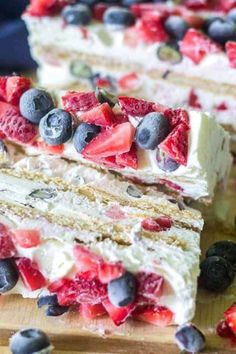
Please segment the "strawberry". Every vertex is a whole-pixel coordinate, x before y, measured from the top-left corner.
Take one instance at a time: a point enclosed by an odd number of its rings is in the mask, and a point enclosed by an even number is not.
[[[230,65],[232,68],[236,68],[236,42],[230,41],[229,40],[226,44],[225,49],[226,47],[226,52]]]
[[[232,9],[236,7],[236,0],[220,0],[219,3],[220,9],[226,12],[227,12]]]
[[[106,216],[114,220],[121,220],[126,218],[126,215],[123,211],[119,205],[114,204],[109,206],[105,213]]]
[[[48,289],[51,293],[56,293],[58,291],[66,284],[71,280],[66,278],[62,278],[49,284]]]
[[[143,15],[141,19],[136,22],[136,25],[139,29],[140,38],[146,43],[164,42],[168,40],[168,34],[166,33],[164,28],[162,16],[157,12],[150,12],[145,15]]]
[[[164,284],[164,280],[162,276],[158,275],[159,274],[151,273],[140,272],[137,274],[138,290],[138,302],[142,301],[146,301],[147,299],[155,302],[159,302],[158,301],[162,294]]]
[[[92,305],[90,304],[84,303],[80,305],[80,313],[83,318],[87,320],[91,320],[97,317],[98,317],[102,316],[106,314],[106,311],[103,305],[100,303]]]
[[[100,3],[98,3],[93,6],[93,15],[94,19],[98,20],[99,21],[103,21],[103,16],[105,12],[109,7],[111,5],[102,2]]]
[[[62,284],[58,285],[58,289],[56,291],[58,301],[59,305],[64,306],[69,306],[75,304],[76,304],[77,300],[76,301],[78,292],[77,286],[75,281],[71,279],[63,279],[63,280]],[[51,291],[56,288],[56,284],[53,284],[49,287],[50,291]]]
[[[216,110],[220,111],[224,111],[229,109],[226,103],[224,102],[223,102],[219,104],[215,107],[216,109]]]
[[[95,82],[96,86],[100,88],[103,88],[108,89],[112,88],[112,85],[110,80],[108,79],[110,78],[102,78],[100,77],[96,79]]]
[[[17,252],[13,242],[12,239],[12,235],[6,226],[0,223],[0,259],[2,259],[11,258],[15,256]]]
[[[130,317],[135,308],[135,304],[131,304],[127,306],[121,307],[116,307],[110,303],[109,299],[107,299],[102,302],[102,303],[109,315],[112,320],[116,326],[118,326],[125,322],[128,317]]]
[[[15,230],[13,231],[14,237],[15,240],[18,245],[23,248],[30,248],[38,246],[40,243],[40,231],[35,229],[18,229],[20,230]]]
[[[101,282],[102,283],[106,284],[110,282],[110,281],[120,277],[123,275],[125,270],[121,262],[113,263],[109,263],[103,262],[99,264],[98,271],[98,277]]]
[[[0,100],[4,100],[5,102],[6,96],[6,89],[7,77],[5,76],[0,76]]]
[[[69,91],[63,96],[62,97],[62,104],[64,109],[70,112],[87,111],[100,104],[96,97],[94,92],[81,92]]]
[[[28,13],[32,16],[39,16],[37,17],[44,16],[48,16],[53,15],[59,12],[65,6],[74,2],[74,0],[31,0],[29,7],[27,9],[27,13]]]
[[[150,323],[151,324],[162,327],[168,326],[171,322],[173,318],[173,314],[170,310],[165,307],[159,306],[145,306],[143,307],[137,308],[137,309],[133,315],[135,319]]]
[[[138,161],[136,145],[133,143],[131,148],[130,151],[119,155],[116,155],[116,161],[117,165],[124,167],[128,167],[130,168],[137,169],[138,167]]]
[[[37,132],[35,126],[20,115],[18,108],[9,104],[4,102],[0,102],[0,132],[5,135],[8,139],[19,142],[24,144],[28,143],[36,136]]]
[[[142,228],[148,231],[155,232],[165,231],[171,228],[172,222],[170,218],[168,217],[162,216],[160,217],[155,219],[149,218],[143,219],[141,223]]]
[[[194,10],[203,10],[209,8],[210,4],[209,0],[185,0],[184,3],[187,8]]]
[[[30,88],[32,83],[30,79],[24,77],[18,76],[11,76],[7,78],[6,87],[6,101],[14,105],[18,105],[21,95]]]
[[[112,126],[114,123],[115,119],[115,115],[113,111],[107,102],[95,107],[88,111],[84,113],[80,116],[80,120],[87,123],[92,124],[94,124],[100,126]]]
[[[29,259],[24,257],[16,260],[16,262],[19,272],[21,278],[23,282],[26,287],[27,288],[32,291],[40,289],[46,285],[46,281],[44,277],[40,271],[38,269],[37,264],[36,264]]]
[[[77,244],[74,248],[74,254],[76,267],[79,273],[80,272],[85,272],[89,271],[92,275],[97,276],[98,272],[98,266],[101,261],[102,263],[102,258],[93,253],[89,250]]]
[[[189,94],[188,101],[188,105],[195,108],[201,109],[202,107],[200,103],[199,102],[198,97],[194,90],[195,89],[191,89]]]
[[[223,320],[219,322],[216,328],[216,331],[218,335],[225,338],[229,338],[234,336],[234,334],[231,329],[228,325],[226,321],[224,320]]]
[[[128,115],[135,116],[143,116],[151,112],[155,111],[154,106],[155,108],[155,104],[144,100],[130,97],[123,96],[119,96],[119,104],[123,112]]]
[[[64,146],[63,144],[59,145],[54,145],[56,146],[48,145],[46,142],[39,140],[32,145],[34,146],[39,149],[40,149],[49,154],[55,155],[62,155],[64,151]]]
[[[87,158],[92,157],[101,158],[115,155],[125,153],[130,151],[134,137],[135,132],[135,128],[133,126],[130,122],[126,122],[115,126],[98,134],[90,143],[88,143],[82,151],[82,155]]]
[[[220,46],[212,41],[205,35],[199,31],[192,28],[188,30],[180,44],[180,50],[182,54],[190,58],[195,64],[199,64],[204,58],[207,54],[220,52],[221,50]]]
[[[168,118],[169,121],[172,128],[172,129],[176,127],[176,126],[180,124],[185,124],[188,128],[189,124],[189,119],[188,112],[180,108],[174,109],[170,109],[172,108],[168,109],[167,109],[163,112],[166,118]]]
[[[123,76],[118,80],[118,84],[120,88],[120,89],[125,90],[133,90],[137,89],[137,88],[139,84],[139,76],[134,72],[132,73],[130,73]]]
[[[236,334],[236,303],[234,303],[224,312],[224,316],[226,320],[226,322],[234,334]]]

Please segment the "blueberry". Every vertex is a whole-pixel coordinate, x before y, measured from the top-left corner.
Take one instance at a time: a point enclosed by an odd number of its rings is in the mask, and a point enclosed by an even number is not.
[[[200,267],[201,271],[199,280],[201,285],[208,290],[218,292],[225,290],[233,282],[234,276],[234,272],[232,267],[230,263],[221,257],[216,256],[212,256],[207,258],[201,262]]]
[[[59,316],[69,311],[69,307],[65,306],[60,306],[58,302],[57,295],[46,295],[48,296],[43,296],[39,298],[37,302],[38,308],[40,308],[44,306],[47,306],[47,308],[45,312],[47,316]]]
[[[45,353],[49,354],[52,350],[52,347],[50,341],[48,337],[43,331],[36,329],[23,329],[12,336],[10,340],[10,349],[13,354],[32,354],[40,351],[41,350],[45,350]],[[47,352],[46,349],[47,349],[49,350]]]
[[[145,115],[137,127],[136,134],[136,140],[137,144],[140,148],[145,149],[154,150],[165,138],[169,134],[170,130],[170,126],[168,120],[161,114],[156,112],[152,112]]]
[[[210,246],[206,253],[206,257],[217,256],[222,257],[233,265],[236,264],[236,243],[235,243],[231,241],[219,241]]]
[[[169,16],[165,22],[164,25],[166,31],[171,37],[175,39],[180,40],[183,38],[189,27],[189,26],[186,21],[184,21],[182,17],[173,15],[174,16]]]
[[[216,20],[220,20],[223,18],[218,16],[217,16],[214,16],[206,18],[202,26],[203,31],[207,33],[208,33],[209,26]]]
[[[113,27],[116,29],[120,29],[131,26],[135,23],[135,17],[132,12],[127,9],[116,6],[107,9],[104,14],[103,19],[103,20],[105,24]]]
[[[139,4],[143,2],[143,0],[122,0],[122,5],[126,7],[129,7],[135,4]]]
[[[68,112],[61,109],[54,109],[41,119],[39,126],[39,131],[41,136],[46,143],[50,145],[59,145],[64,143],[70,139],[72,135],[73,131],[72,124],[72,117]]]
[[[236,8],[235,8],[230,11],[229,12],[227,15],[227,19],[233,21],[236,25]]]
[[[175,335],[175,337],[177,344],[181,350],[184,350],[191,353],[197,353],[204,349],[205,345],[206,342],[205,337],[201,331],[198,328],[191,324],[185,324],[177,328]]]
[[[127,272],[124,275],[116,279],[109,282],[108,285],[108,297],[110,301],[113,305],[117,307],[121,307],[126,306],[130,304],[134,301],[136,293],[136,279],[131,273]]]
[[[108,92],[104,89],[102,88],[96,87],[95,93],[96,97],[100,103],[104,103],[106,102],[111,106],[109,107],[114,107],[115,105],[118,101],[116,96]]]
[[[83,26],[89,24],[92,18],[92,14],[90,9],[88,5],[82,4],[77,4],[73,5],[69,5],[63,8],[61,15],[67,24],[76,25],[81,25]]]
[[[76,3],[84,4],[90,7],[91,8],[92,8],[100,1],[96,0],[80,0],[75,2],[78,2]]]
[[[0,260],[0,294],[3,293],[5,293],[9,291],[14,288],[19,278],[18,272],[15,264],[13,260],[11,259],[4,259]]]
[[[40,89],[33,88],[28,90],[21,96],[19,104],[21,115],[31,122],[38,125],[42,117],[46,115],[48,112],[54,108],[54,104],[52,98],[49,93],[45,91]]]
[[[228,41],[236,39],[236,27],[235,23],[229,20],[219,19],[217,19],[211,23],[208,29],[208,34],[210,38],[219,43],[223,45]]]
[[[163,43],[158,47],[157,51],[157,55],[160,60],[164,62],[167,62],[171,64],[177,64],[181,62],[182,60],[182,55],[176,43],[170,42],[168,43]]]
[[[157,149],[157,151],[156,158],[158,167],[162,170],[166,172],[172,172],[179,168],[180,165],[174,160],[168,156],[165,152],[160,149]]]
[[[49,295],[45,296],[41,296],[38,300],[37,302],[38,308],[40,308],[47,305],[58,305],[58,302],[57,295]]]
[[[53,305],[49,305],[47,309],[45,313],[46,313],[46,316],[55,317],[60,316],[65,313],[68,312],[69,308],[68,306]]]
[[[82,123],[77,127],[77,128],[74,135],[73,141],[76,151],[80,153],[83,149],[91,140],[97,136],[100,131],[100,127],[97,126],[92,124]]]

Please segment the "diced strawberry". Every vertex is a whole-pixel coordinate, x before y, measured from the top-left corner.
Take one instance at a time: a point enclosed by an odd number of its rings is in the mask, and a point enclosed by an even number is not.
[[[129,121],[127,114],[121,113],[116,113],[115,116],[115,124],[119,124],[124,123]]]
[[[0,223],[0,259],[12,258],[13,257],[16,255],[16,249],[12,240],[12,235],[11,233],[6,226]]]
[[[132,73],[130,73],[123,76],[118,80],[118,84],[120,88],[120,89],[127,90],[135,90],[138,86],[140,81],[139,80],[139,76],[134,72]]]
[[[98,266],[101,261],[102,263],[102,258],[95,254],[89,250],[77,244],[74,248],[74,254],[76,267],[79,273],[80,272],[86,272],[88,271],[95,276],[97,276],[98,272]]]
[[[72,280],[66,278],[62,278],[58,280],[53,282],[54,283],[49,284],[48,289],[51,293],[55,293],[66,284]]]
[[[223,102],[219,104],[215,107],[216,109],[216,110],[220,111],[224,111],[229,109],[226,103],[224,102]]]
[[[133,143],[131,148],[130,151],[119,155],[116,155],[116,163],[121,166],[124,167],[129,167],[135,169],[139,168],[138,167],[138,161],[136,145]]]
[[[126,215],[119,205],[114,204],[114,205],[109,206],[105,213],[106,216],[112,219],[117,220],[121,220],[126,218]]]
[[[184,2],[185,6],[189,8],[189,9],[196,10],[201,10],[209,8],[210,3],[209,0],[185,0]]]
[[[193,90],[195,89],[191,89],[189,94],[188,101],[188,105],[195,108],[201,109],[202,107],[200,103],[197,95],[195,91]]]
[[[14,237],[15,240],[18,245],[23,248],[30,248],[38,246],[40,243],[40,231],[36,229],[18,229],[20,230],[15,230],[13,231]]]
[[[20,115],[18,108],[9,104],[4,102],[0,102],[0,132],[4,134],[8,139],[22,143],[28,143],[36,136],[37,132],[35,126]]]
[[[148,13],[143,15],[141,19],[136,22],[136,25],[139,29],[139,34],[144,42],[147,43],[164,42],[168,40],[168,35],[165,31],[163,23],[163,19],[159,12],[150,12]]]
[[[98,317],[102,316],[106,314],[106,311],[104,307],[101,303],[92,305],[90,304],[84,303],[80,305],[80,312],[82,317],[87,320],[91,320],[97,317]]]
[[[230,65],[232,68],[236,68],[236,42],[230,41],[229,40],[226,44],[225,49],[226,47],[226,52]]]
[[[5,102],[6,98],[6,89],[7,77],[5,76],[0,76],[0,100],[4,100]]]
[[[228,325],[235,335],[236,333],[236,303],[234,303],[224,312],[224,316]]]
[[[99,21],[103,21],[103,16],[105,12],[109,7],[111,5],[102,2],[100,3],[98,3],[94,5],[93,10],[93,15],[94,19],[98,20]]]
[[[77,298],[78,292],[77,285],[75,281],[71,279],[64,279],[63,285],[59,287],[57,291],[56,291],[58,302],[61,306],[68,306],[73,305],[77,303]]]
[[[212,41],[212,40],[205,35],[199,31],[192,28],[188,30],[180,44],[180,50],[182,54],[190,58],[195,64],[199,64],[207,54],[220,52],[221,50],[220,46]]]
[[[171,322],[173,318],[173,314],[170,310],[165,307],[159,306],[146,306],[142,308],[138,308],[133,315],[134,318],[157,326],[162,327],[168,326]]]
[[[59,12],[65,6],[74,2],[74,0],[31,0],[30,4],[27,9],[27,13],[28,13],[32,16],[38,16],[38,17],[42,16],[46,16],[53,15]]]
[[[24,284],[29,290],[33,291],[39,289],[40,289],[46,285],[46,280],[42,274],[38,269],[37,264],[36,264],[29,259],[24,257],[16,260],[16,262],[20,275],[21,278]]]
[[[105,284],[109,283],[110,281],[120,277],[123,275],[125,270],[121,262],[113,263],[112,263],[103,262],[99,264],[98,271],[98,277],[101,282]]]
[[[37,148],[41,149],[47,153],[50,154],[54,155],[56,154],[61,155],[64,151],[64,146],[63,144],[59,145],[54,145],[56,146],[49,145],[45,142],[42,140],[38,140],[32,145],[35,146]]]
[[[30,79],[24,77],[18,76],[10,76],[7,78],[6,87],[6,101],[14,105],[18,105],[21,95],[30,88],[32,83]]]
[[[117,307],[111,304],[111,303],[108,298],[102,302],[102,303],[109,315],[112,320],[116,326],[118,326],[125,322],[128,317],[130,317],[135,308],[135,304],[133,303],[127,306],[121,307]]]
[[[95,107],[88,111],[84,113],[80,116],[80,120],[87,123],[92,124],[94,124],[100,126],[112,126],[114,123],[115,119],[115,115],[112,109],[107,102]]]
[[[144,100],[131,97],[121,96],[119,96],[119,104],[123,112],[129,115],[134,116],[143,116],[151,112],[155,112],[155,105],[153,102],[149,102]]]
[[[96,82],[96,86],[100,88],[110,89],[111,87],[111,81],[107,78],[97,78]]]
[[[163,112],[166,118],[168,118],[169,121],[172,129],[176,127],[176,126],[180,124],[185,124],[188,128],[189,124],[189,118],[188,113],[187,111],[180,108],[174,109],[168,108],[170,109],[167,109]]]
[[[62,95],[62,100],[63,108],[68,111],[73,112],[83,111],[87,111],[100,104],[96,97],[94,92],[82,92],[68,91],[63,97]]]
[[[158,302],[162,294],[163,289],[164,281],[163,277],[157,274],[153,273],[138,272],[137,276],[138,288],[138,295],[137,302],[139,302],[143,300],[150,300],[156,302]]]
[[[236,0],[220,0],[219,3],[219,5],[220,9],[226,12],[227,12],[232,9],[236,7]]]
[[[229,338],[233,336],[234,336],[234,334],[230,327],[228,325],[226,321],[224,320],[222,321],[220,321],[220,324],[219,322],[216,328],[216,331],[218,335],[224,338]]]
[[[82,151],[82,155],[85,157],[94,157],[101,158],[115,155],[124,153],[130,151],[134,137],[135,132],[135,128],[130,122],[126,122],[118,125],[100,133],[88,144],[85,147]]]
[[[161,217],[153,219],[151,218],[147,218],[143,220],[142,219],[141,225],[144,229],[152,232],[156,232],[165,231],[170,229],[172,225],[172,222],[170,218],[165,216],[161,216]]]
[[[186,124],[182,123],[181,123],[172,130],[172,131],[159,146],[163,151],[167,153],[170,157],[179,163],[185,166],[187,165],[188,155],[188,132],[189,128]]]
[[[165,179],[159,179],[158,183],[166,185],[168,188],[179,192],[183,192],[184,189],[182,187],[175,183]]]

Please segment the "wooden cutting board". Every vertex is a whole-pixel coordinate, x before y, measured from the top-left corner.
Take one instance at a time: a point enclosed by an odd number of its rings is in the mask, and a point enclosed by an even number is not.
[[[115,353],[140,354],[172,354],[180,353],[174,341],[175,327],[160,328],[139,322],[131,321],[118,328],[112,325],[111,321],[106,318],[87,322],[81,319],[77,313],[70,313],[58,318],[49,318],[44,315],[43,310],[38,310],[34,300],[23,299],[17,296],[2,297],[0,299],[0,347],[0,354],[10,353],[7,347],[9,338],[15,331],[25,327],[34,327],[43,329],[51,338],[56,349],[54,354],[97,353],[111,354]],[[215,326],[222,317],[223,311],[236,300],[236,279],[234,283],[225,293],[216,295],[200,289],[198,293],[196,315],[193,321],[205,334],[207,339],[207,347],[204,353],[224,354],[236,352],[236,347],[227,339],[222,339],[215,334]],[[206,222],[202,237],[202,245],[203,257],[207,248],[216,240],[227,239],[236,240],[236,227],[235,223],[236,209],[236,165],[232,172],[226,194],[222,195],[218,194],[213,206],[203,209]]]

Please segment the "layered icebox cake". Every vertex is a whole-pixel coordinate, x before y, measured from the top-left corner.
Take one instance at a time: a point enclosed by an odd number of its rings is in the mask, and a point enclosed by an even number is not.
[[[2,94],[0,104],[0,128],[1,136],[4,141],[13,141],[23,148],[29,154],[53,154],[81,163],[116,172],[122,176],[143,184],[154,184],[165,187],[181,195],[198,200],[211,201],[216,186],[225,184],[231,163],[231,156],[229,150],[229,135],[209,114],[195,111],[188,111],[181,108],[174,109],[152,102],[125,96],[114,96],[101,89],[97,89],[96,92],[82,92],[70,91],[62,93],[57,92],[57,100],[53,100],[52,96],[42,89],[32,88],[30,80],[22,77],[1,77]]]
[[[57,1],[43,2],[39,0],[32,0],[24,16],[29,32],[29,40],[33,56],[39,65],[39,78],[42,85],[59,88],[67,88],[71,86],[81,90],[88,90],[97,86],[109,89],[116,93],[130,95],[162,103],[171,107],[184,106],[212,113],[221,124],[232,133],[232,149],[236,151],[236,18],[235,0],[208,1],[188,0],[181,5],[146,3],[125,0],[118,6],[91,1],[91,7],[71,1]]]

